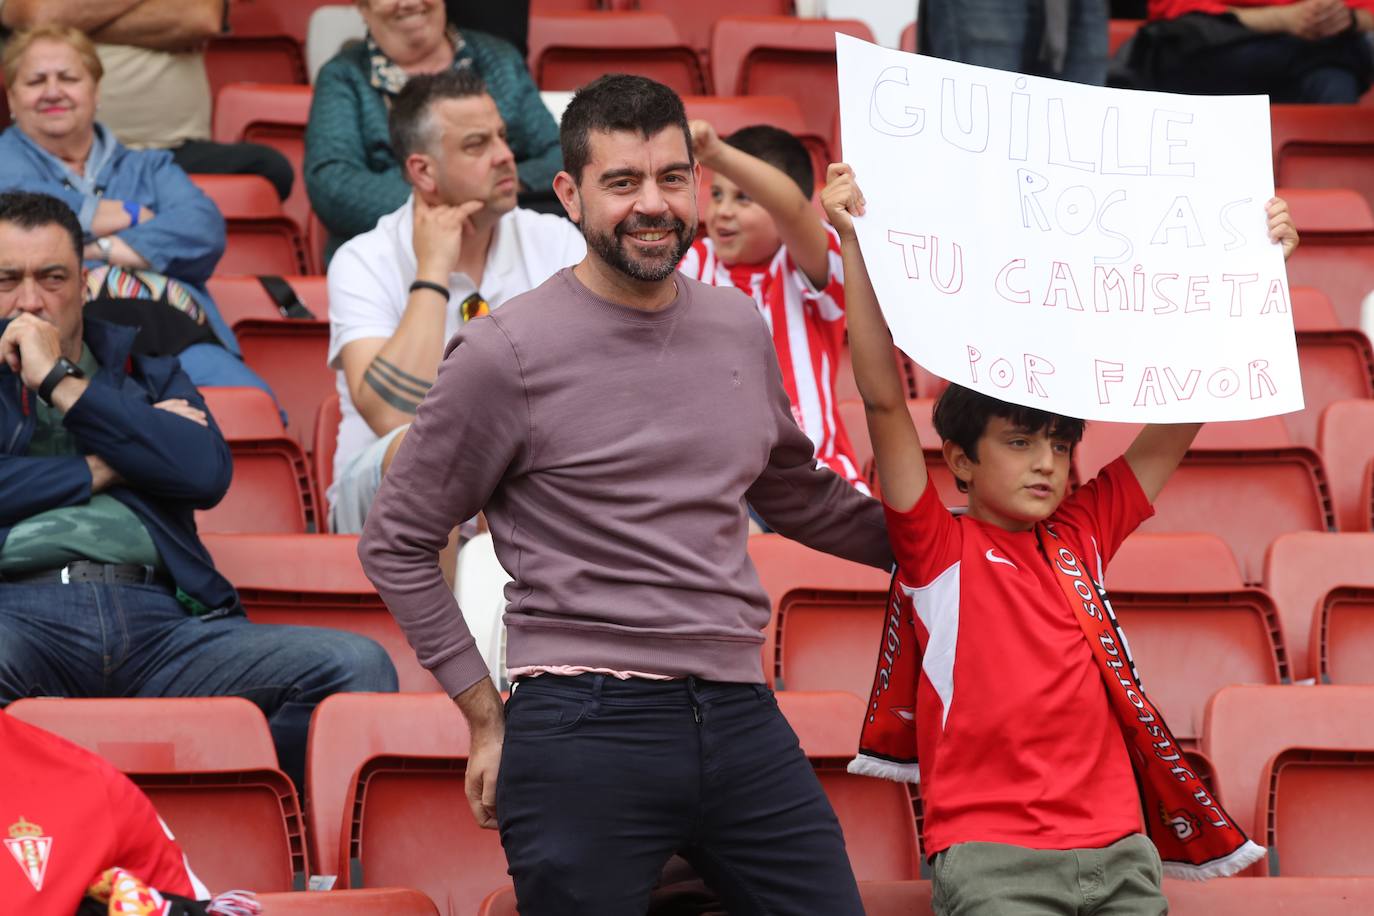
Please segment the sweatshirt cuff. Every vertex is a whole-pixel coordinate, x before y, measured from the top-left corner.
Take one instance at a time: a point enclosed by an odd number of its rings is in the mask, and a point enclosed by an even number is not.
[[[474,643],[467,649],[441,662],[429,670],[450,697],[455,697],[482,680],[491,677],[487,665]]]

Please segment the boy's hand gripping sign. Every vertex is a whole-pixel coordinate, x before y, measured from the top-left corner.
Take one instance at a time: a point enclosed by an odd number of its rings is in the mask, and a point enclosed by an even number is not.
[[[1249,419],[1299,410],[1304,406],[1282,249],[1269,241],[1265,205],[1273,193],[1267,99],[1263,97],[1202,97],[1090,87],[902,53],[837,34],[843,149],[866,200],[866,215],[855,222],[866,263],[896,343],[921,365],[942,377],[1004,400],[1089,420],[1179,422]]]

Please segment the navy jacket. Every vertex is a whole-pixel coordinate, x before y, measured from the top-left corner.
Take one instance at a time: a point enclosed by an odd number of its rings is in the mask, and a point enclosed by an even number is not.
[[[232,474],[231,451],[211,417],[208,428],[151,405],[167,399],[182,398],[204,411],[205,401],[173,357],[130,356],[130,350],[138,329],[86,319],[83,339],[102,367],[63,421],[82,451],[100,456],[127,482],[106,491],[140,517],[178,590],[211,612],[242,613],[233,585],[214,569],[212,559],[196,533],[193,511],[215,506],[226,493]],[[83,456],[30,457],[26,455],[35,427],[35,396],[7,366],[0,362],[0,545],[16,523],[49,509],[82,504],[91,498],[91,472]],[[0,321],[0,335],[10,321]]]

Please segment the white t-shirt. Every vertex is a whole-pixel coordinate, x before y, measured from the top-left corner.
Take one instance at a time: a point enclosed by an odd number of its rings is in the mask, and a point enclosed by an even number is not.
[[[328,266],[330,333],[329,366],[337,370],[337,385],[342,413],[334,462],[336,480],[354,457],[378,438],[353,404],[339,356],[343,347],[355,340],[391,337],[400,323],[417,270],[412,241],[413,196],[401,208],[380,218],[375,228],[350,240],[337,251]],[[536,287],[564,267],[578,263],[585,255],[585,241],[574,223],[557,216],[516,208],[502,217],[494,230],[480,291],[491,308]],[[460,326],[459,305],[478,288],[465,273],[453,273],[449,279],[450,298],[445,323],[445,340],[450,339]],[[331,488],[329,503],[335,499]]]

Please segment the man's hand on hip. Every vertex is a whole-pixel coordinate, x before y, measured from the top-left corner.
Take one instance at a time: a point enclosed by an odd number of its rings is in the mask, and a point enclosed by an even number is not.
[[[470,734],[470,747],[465,779],[465,792],[474,817],[480,828],[493,829],[497,827],[495,795],[504,737],[504,709],[500,695],[489,678],[485,678],[454,698],[467,721]]]

